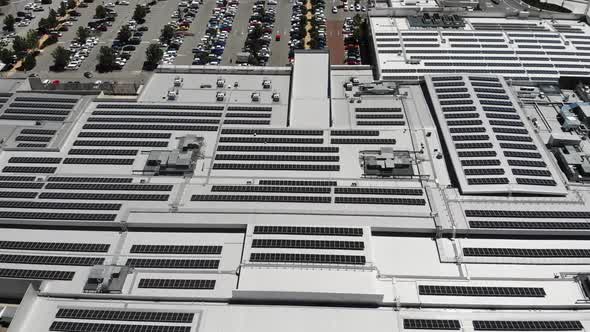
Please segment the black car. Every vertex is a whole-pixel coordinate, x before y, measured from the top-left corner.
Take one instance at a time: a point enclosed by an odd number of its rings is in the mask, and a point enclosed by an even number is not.
[[[123,47],[123,51],[135,51],[136,49],[136,47],[132,45],[127,45]]]
[[[148,31],[148,27],[146,26],[142,26],[138,28],[138,32],[139,31],[143,32]]]

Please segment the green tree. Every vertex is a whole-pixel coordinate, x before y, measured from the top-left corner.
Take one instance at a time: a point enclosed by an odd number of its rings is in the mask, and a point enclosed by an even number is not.
[[[356,14],[353,18],[353,25],[357,27],[361,25],[363,21],[363,20],[360,14]]]
[[[28,46],[25,38],[22,37],[17,35],[13,40],[13,49],[17,56],[17,57],[21,58],[28,49]]]
[[[80,26],[77,31],[77,37],[80,43],[85,43],[88,38],[90,34],[90,32],[88,28],[81,26]]]
[[[14,31],[15,20],[14,16],[9,14],[9,15],[6,16],[4,20],[4,29],[7,31]]]
[[[47,19],[48,25],[50,29],[56,27],[58,23],[57,17],[57,13],[54,9],[50,9],[48,15]]]
[[[175,29],[170,25],[165,25],[161,32],[161,40],[166,43],[170,43],[168,42],[174,37]]]
[[[52,53],[52,55],[54,59],[54,65],[55,69],[61,70],[66,67],[69,61],[70,53],[70,51],[61,46],[58,46]]]
[[[137,21],[138,22],[143,22],[147,14],[147,12],[144,6],[138,5],[135,8],[133,16],[133,19]]]
[[[67,0],[67,9],[72,9],[76,8],[76,1],[74,0]]]
[[[132,33],[129,27],[130,26],[124,25],[121,29],[118,34],[118,38],[121,42],[126,43],[128,42],[132,35]]]
[[[146,60],[151,66],[155,66],[159,63],[163,56],[163,51],[158,44],[154,43],[153,43],[148,46],[148,47],[146,51]]]
[[[4,6],[8,5],[10,1],[8,0],[0,0],[0,6]]]
[[[100,69],[105,70],[110,70],[114,67],[115,61],[115,55],[111,47],[106,46],[102,46],[99,51],[98,59],[99,63],[98,65]]]
[[[36,30],[32,29],[28,31],[26,35],[26,44],[28,49],[36,49],[38,46],[39,36],[38,38],[38,33]]]
[[[106,17],[107,15],[107,11],[105,7],[101,5],[98,5],[95,10],[95,14],[96,18],[101,19]]]
[[[50,28],[49,20],[46,18],[41,18],[38,23],[38,29],[39,33],[44,34],[48,32]]]
[[[24,70],[28,71],[33,69],[36,65],[36,60],[34,55],[30,53],[28,54],[27,54],[22,63]]]
[[[0,61],[5,64],[8,64],[13,63],[14,59],[14,52],[7,48],[3,47],[1,48],[0,49]]]
[[[58,14],[60,17],[64,17],[67,13],[67,7],[66,3],[62,2],[61,2],[58,10]]]

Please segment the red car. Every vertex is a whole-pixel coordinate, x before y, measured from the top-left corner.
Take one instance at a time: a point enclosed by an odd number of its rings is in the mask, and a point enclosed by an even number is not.
[[[280,41],[281,39],[281,35],[280,34],[276,34],[275,39],[276,41]]]

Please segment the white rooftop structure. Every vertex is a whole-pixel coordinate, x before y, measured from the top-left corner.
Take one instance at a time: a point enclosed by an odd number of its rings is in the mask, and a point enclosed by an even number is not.
[[[499,77],[486,75],[484,81],[466,75],[426,77],[426,86],[376,81],[369,67],[313,67],[329,74],[326,98],[318,112],[332,121],[306,121],[315,118],[288,96],[318,96],[306,90],[297,91],[300,58],[292,68],[162,68],[142,88],[138,96],[76,95],[30,91],[22,81],[12,81],[1,94],[0,129],[3,140],[0,162],[0,298],[20,304],[15,314],[8,310],[9,332],[88,331],[118,331],[205,332],[238,330],[246,332],[297,331],[461,331],[582,331],[590,329],[590,186],[567,179],[545,142],[551,131],[560,132],[556,112],[546,111],[547,127],[536,124],[532,106]],[[501,168],[509,184],[478,185],[470,182],[459,161],[485,158],[461,156],[452,139],[457,135],[485,135],[491,146],[480,151],[495,151],[500,166],[475,166],[484,173],[476,177],[500,177],[484,170]],[[507,156],[497,135],[523,136],[539,156]],[[445,114],[474,113],[483,123],[467,126],[474,133],[452,133]],[[490,122],[493,114],[510,114],[510,121],[520,121],[527,133],[497,133],[493,128],[512,128]],[[523,167],[550,173],[515,175],[508,159],[544,161],[544,167]],[[450,113],[444,100],[472,100],[477,109]],[[455,86],[437,86],[442,82],[463,82],[469,97],[445,98]],[[512,105],[489,105],[513,110],[489,113],[485,100],[511,101]],[[476,82],[496,82],[504,92],[479,91]],[[519,183],[519,177],[552,180],[552,185]],[[509,98],[494,99],[480,94],[505,95]],[[171,88],[177,93],[173,101],[166,96]]]
[[[295,59],[300,64],[294,68],[293,73],[292,92],[290,110],[291,116],[290,121],[290,125],[297,128],[326,128],[330,126],[329,103],[330,92],[329,87],[330,82],[329,75],[329,63],[330,57],[327,51],[295,52]]]

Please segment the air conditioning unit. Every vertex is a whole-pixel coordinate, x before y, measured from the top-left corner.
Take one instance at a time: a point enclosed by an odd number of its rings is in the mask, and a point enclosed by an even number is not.
[[[253,92],[251,95],[251,99],[253,102],[257,102],[260,101],[260,94],[256,92]]]
[[[216,84],[218,88],[223,88],[225,85],[225,80],[220,78],[221,79],[218,79]]]
[[[263,80],[262,85],[264,89],[268,89],[271,88],[271,81],[269,80]]]
[[[216,100],[219,101],[224,101],[225,95],[225,93],[223,92],[217,92],[216,96]]]
[[[280,94],[277,92],[276,92],[272,94],[272,98],[273,102],[279,102],[280,100]]]

